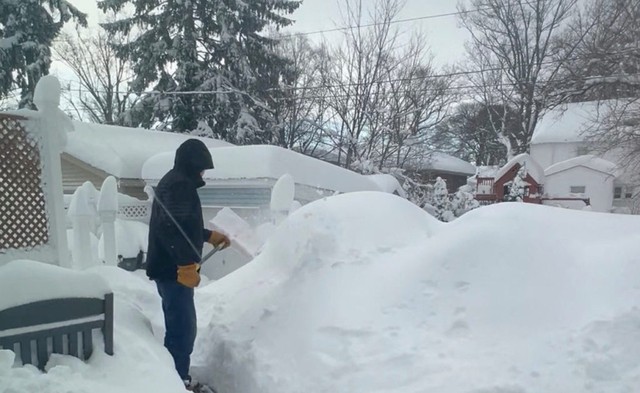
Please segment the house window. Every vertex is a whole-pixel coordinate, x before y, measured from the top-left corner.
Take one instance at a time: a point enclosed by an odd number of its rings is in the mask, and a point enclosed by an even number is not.
[[[586,186],[571,186],[570,189],[570,193],[577,194],[581,194],[585,193],[586,189]]]
[[[630,189],[626,189],[625,192],[625,198],[627,199],[631,199],[633,197],[633,193]]]
[[[622,196],[622,187],[614,187],[614,199],[620,199]]]

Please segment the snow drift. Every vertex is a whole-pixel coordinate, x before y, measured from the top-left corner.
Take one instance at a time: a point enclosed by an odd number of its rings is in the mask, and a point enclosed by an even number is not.
[[[254,261],[218,281],[205,280],[195,294],[200,326],[193,361],[193,375],[215,386],[219,393],[383,393],[542,393],[635,392],[640,384],[640,312],[638,308],[640,285],[640,218],[560,209],[519,203],[506,203],[477,209],[446,225],[403,199],[386,193],[362,192],[326,198],[299,208],[277,228]],[[0,392],[175,392],[183,389],[163,343],[162,311],[155,287],[139,272],[103,267],[89,270],[105,278],[115,294],[115,356],[109,357],[98,349],[87,363],[65,356],[53,356],[45,375],[31,366],[15,367],[10,351],[0,350]]]
[[[640,320],[637,304],[640,266],[635,250],[640,241],[640,220],[636,217],[605,215],[516,203],[507,203],[478,209],[449,224],[442,224],[403,199],[377,193],[354,193],[330,198],[304,206],[287,219],[252,263],[199,291],[198,302],[202,322],[195,361],[198,376],[215,385],[221,393],[230,392],[392,392],[503,393],[540,392],[629,391],[640,382],[640,368],[631,360],[640,356],[640,329],[633,329]]]

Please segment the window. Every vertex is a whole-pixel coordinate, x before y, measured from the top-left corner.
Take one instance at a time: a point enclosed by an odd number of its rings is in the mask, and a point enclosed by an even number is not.
[[[571,186],[570,189],[570,193],[577,194],[581,194],[585,193],[586,189],[586,186]]]
[[[634,197],[633,196],[632,190],[628,189],[626,189],[625,193],[625,197],[626,199],[630,199]]]
[[[622,187],[614,187],[614,199],[620,199],[622,196]]]

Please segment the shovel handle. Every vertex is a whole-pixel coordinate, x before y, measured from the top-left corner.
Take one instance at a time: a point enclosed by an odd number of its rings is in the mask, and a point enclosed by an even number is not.
[[[220,246],[215,246],[211,251],[206,254],[201,258],[200,265],[204,264],[204,262],[211,258],[213,255],[222,249],[222,246],[218,245]]]

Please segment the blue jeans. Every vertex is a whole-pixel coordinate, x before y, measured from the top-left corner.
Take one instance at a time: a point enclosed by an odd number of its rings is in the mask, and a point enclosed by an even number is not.
[[[194,289],[184,286],[173,280],[156,280],[157,289],[162,299],[162,305],[166,331],[164,341],[164,345],[168,350],[174,359],[175,367],[182,380],[190,380],[189,372],[190,362],[190,356],[193,350],[195,340],[197,331],[197,325],[196,312],[194,302]]]

